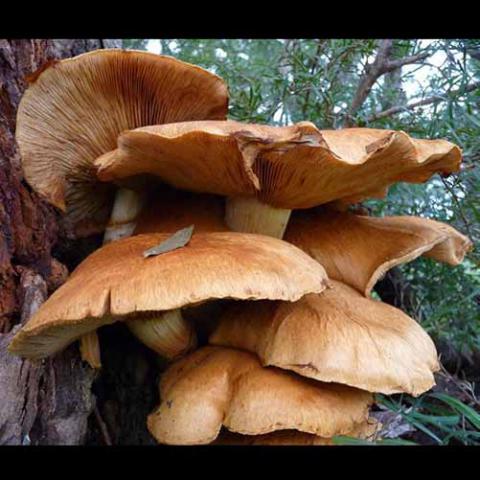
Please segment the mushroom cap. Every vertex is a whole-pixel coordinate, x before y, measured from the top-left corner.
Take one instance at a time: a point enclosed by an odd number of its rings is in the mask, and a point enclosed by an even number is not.
[[[148,417],[147,424],[150,432],[160,443],[177,444],[198,444],[211,443],[218,435],[223,424],[230,431],[250,435],[257,435],[280,430],[293,429],[325,437],[348,433],[368,418],[368,407],[373,402],[372,394],[342,385],[326,384],[309,380],[279,369],[262,367],[256,355],[243,351],[219,347],[207,346],[196,351],[172,365],[164,374],[160,382],[161,405]]]
[[[204,119],[224,119],[227,113],[228,101],[227,87],[221,78],[201,68],[169,57],[141,51],[114,49],[94,51],[54,63],[39,73],[22,98],[18,109],[16,136],[20,150],[25,177],[29,184],[50,203],[67,212],[67,219],[73,223],[104,224],[110,212],[113,190],[111,186],[98,184],[93,163],[96,158],[116,147],[117,137],[120,132],[145,125]]]
[[[281,302],[266,302],[237,304],[225,311],[221,317],[218,326],[209,339],[210,344],[246,349],[257,354],[265,366],[273,366],[293,371],[303,376],[324,382],[337,382],[368,391],[389,394],[406,392],[416,396],[431,388],[435,383],[433,372],[439,369],[436,349],[431,339],[418,323],[394,307],[379,301],[368,299],[350,287],[335,281],[331,281],[332,287],[319,294],[307,295],[295,303]]]
[[[312,123],[304,122],[286,127],[249,124],[233,121],[201,121],[149,126],[123,132],[118,138],[118,148],[98,158],[95,163],[98,168],[97,175],[103,181],[118,180],[142,174],[153,174],[175,187],[196,192],[205,192],[228,196],[243,195],[253,195],[260,187],[259,181],[253,169],[259,153],[274,149],[290,149],[298,144],[311,141],[311,135],[318,135],[318,131]]]
[[[201,194],[166,188],[161,188],[152,193],[147,200],[143,209],[136,220],[136,227],[134,231],[134,235],[145,233],[173,233],[188,225],[194,225],[196,232],[231,231],[224,222],[225,212],[225,205],[223,197],[210,194]]]
[[[233,121],[203,121],[144,127],[122,133],[118,139],[118,148],[97,159],[98,177],[104,181],[117,180],[141,174],[154,174],[175,187],[194,191],[233,196],[257,195],[263,202],[281,209],[308,208],[335,200],[354,203],[369,197],[384,197],[389,185],[399,181],[424,182],[437,172],[448,174],[458,170],[461,160],[461,151],[457,146],[444,140],[415,140],[403,132],[361,128],[332,131],[320,131],[311,122],[302,122],[286,127],[247,124]]]
[[[390,268],[411,261],[422,255],[450,265],[459,265],[463,260],[465,255],[473,246],[471,241],[452,227],[444,223],[421,217],[408,216],[374,217],[356,215],[346,212],[339,212],[325,209],[293,213],[284,236],[285,240],[297,246],[316,259],[324,266],[329,277],[352,286],[368,297],[376,283]]]
[[[119,240],[103,246],[88,257],[77,267],[70,277],[40,308],[15,336],[9,348],[12,353],[31,358],[45,357],[58,351],[82,335],[103,325],[128,318],[141,312],[165,311],[199,303],[211,299],[233,298],[238,299],[279,299],[293,301],[308,293],[321,291],[326,287],[327,277],[320,264],[296,247],[284,241],[260,235],[231,232],[214,232],[210,233],[194,233],[187,246],[155,256],[144,258],[144,251],[170,238],[169,234],[144,234]]]
[[[248,445],[283,446],[327,446],[334,445],[333,438],[328,438],[293,430],[281,430],[266,434],[260,435],[244,435],[223,430],[213,444],[224,445]],[[364,422],[356,425],[354,429],[345,435],[350,437],[364,439],[370,439],[375,437],[379,430],[381,425],[377,420],[370,418]]]

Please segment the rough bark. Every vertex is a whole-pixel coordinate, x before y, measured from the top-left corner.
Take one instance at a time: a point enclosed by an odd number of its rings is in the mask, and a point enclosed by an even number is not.
[[[27,84],[27,76],[49,60],[69,57],[92,49],[119,46],[118,41],[96,40],[0,40],[0,405],[0,444],[82,444],[87,432],[87,419],[94,407],[94,399],[90,391],[95,374],[80,361],[77,347],[73,346],[51,359],[35,363],[12,356],[5,350],[12,336],[41,304],[66,278],[66,268],[52,256],[52,248],[64,240],[58,213],[38,197],[24,182],[18,149],[15,140],[15,120],[18,104]],[[82,258],[74,259],[72,266]]]

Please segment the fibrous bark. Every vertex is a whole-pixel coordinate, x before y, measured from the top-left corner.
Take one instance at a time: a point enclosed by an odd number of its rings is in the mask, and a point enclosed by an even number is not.
[[[119,47],[119,41],[77,39],[59,40],[0,40],[0,405],[0,444],[80,444],[84,442],[87,430],[87,419],[95,405],[91,389],[95,373],[82,363],[75,345],[53,358],[35,363],[10,355],[6,349],[13,335],[50,294],[63,283],[67,275],[66,267],[51,255],[55,245],[62,252],[62,242],[68,239],[68,234],[63,227],[58,213],[35,194],[23,179],[19,152],[15,140],[15,124],[17,108],[22,95],[28,84],[28,76],[51,60],[69,57],[97,48]],[[81,258],[75,258],[72,267]]]

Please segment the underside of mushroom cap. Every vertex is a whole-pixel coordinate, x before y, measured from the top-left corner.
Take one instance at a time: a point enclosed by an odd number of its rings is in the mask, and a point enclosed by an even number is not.
[[[164,374],[160,383],[161,404],[148,418],[148,429],[160,443],[188,445],[210,443],[217,437],[223,424],[228,430],[247,435],[263,434],[279,430],[293,429],[326,437],[343,434],[351,431],[359,424],[363,424],[368,417],[368,408],[373,399],[371,394],[342,385],[326,384],[309,380],[279,369],[262,367],[255,355],[244,351],[208,346],[196,351],[173,364]]]
[[[322,140],[314,144],[304,144],[284,152],[266,151],[254,168],[261,186],[259,198],[277,207],[290,208],[309,208],[336,200],[349,204],[356,203],[369,198],[383,198],[391,184],[401,181],[415,183],[426,182],[434,173],[449,174],[459,170],[462,157],[460,147],[444,140],[420,140],[411,138],[406,132],[363,128],[349,128],[340,130],[319,130]]]
[[[194,193],[175,189],[162,187],[153,192],[145,202],[145,206],[137,219],[134,234],[151,233],[173,233],[188,225],[194,225],[195,232],[230,231],[224,221],[225,211],[224,198],[215,195]]]
[[[376,283],[387,271],[395,266],[412,261],[422,255],[453,266],[461,263],[465,255],[473,246],[472,242],[465,236],[447,224],[426,218],[410,216],[372,217],[320,208],[309,211],[297,211],[292,214],[284,239],[297,246],[316,259],[324,266],[329,277],[350,285],[368,297]]]
[[[227,113],[228,99],[227,87],[219,77],[199,67],[168,57],[141,51],[113,49],[93,51],[55,63],[38,74],[23,96],[18,109],[16,137],[20,149],[25,178],[33,188],[55,206],[66,211],[68,220],[73,224],[88,222],[105,223],[110,212],[113,190],[106,185],[98,185],[93,162],[99,156],[114,149],[120,132],[145,125],[205,119],[224,119]]]
[[[216,445],[248,445],[283,446],[327,446],[335,444],[332,437],[328,438],[294,430],[281,430],[266,434],[260,435],[245,435],[234,433],[224,429],[213,443]],[[376,440],[376,436],[382,425],[372,417],[364,422],[359,424],[351,431],[345,434],[345,436],[361,439],[372,440]]]
[[[323,382],[336,382],[369,391],[389,394],[406,392],[416,396],[431,388],[435,383],[433,373],[439,369],[436,349],[431,339],[418,323],[394,307],[379,301],[368,299],[350,287],[335,281],[331,281],[332,287],[319,294],[310,294],[295,302],[264,302],[236,304],[224,312],[216,329],[209,339],[211,344],[244,349],[257,353],[264,366],[273,366],[293,371],[301,375]]]
[[[152,174],[177,187],[202,192],[214,193],[233,197],[255,195],[264,203],[283,209],[306,208],[337,200],[353,204],[367,198],[384,196],[390,184],[400,181],[419,183],[427,180],[435,173],[449,174],[459,170],[462,153],[457,146],[444,140],[419,140],[409,137],[406,133],[387,130],[356,128],[333,131],[320,131],[311,122],[303,122],[287,127],[277,127],[229,122],[206,121],[147,127],[125,132],[119,137],[118,149],[97,159],[98,177],[104,181],[124,178],[143,173]]]
[[[144,234],[119,240],[106,245],[96,251],[81,263],[66,282],[50,297],[15,336],[9,348],[12,353],[31,358],[39,358],[53,354],[82,335],[104,324],[127,319],[122,317],[141,312],[151,312],[172,310],[212,299],[230,298],[241,299],[279,299],[293,301],[308,293],[321,291],[326,287],[327,279],[323,266],[296,247],[283,241],[260,235],[229,232],[194,233],[187,246],[144,259],[144,252],[169,238],[171,234]]]

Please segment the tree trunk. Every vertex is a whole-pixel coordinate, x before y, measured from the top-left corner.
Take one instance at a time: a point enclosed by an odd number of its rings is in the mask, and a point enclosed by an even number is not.
[[[49,60],[69,57],[94,49],[120,46],[120,41],[96,40],[0,40],[0,406],[0,444],[81,444],[86,442],[89,417],[96,407],[91,387],[96,373],[80,360],[77,344],[54,357],[38,362],[27,361],[11,355],[5,350],[12,337],[20,327],[52,292],[65,281],[68,269],[51,254],[56,251],[68,268],[73,268],[84,256],[62,227],[60,217],[54,209],[39,198],[24,182],[18,149],[15,140],[15,121],[18,104],[27,84],[26,77]],[[85,251],[99,245],[93,242]],[[98,425],[102,425],[97,411]]]

